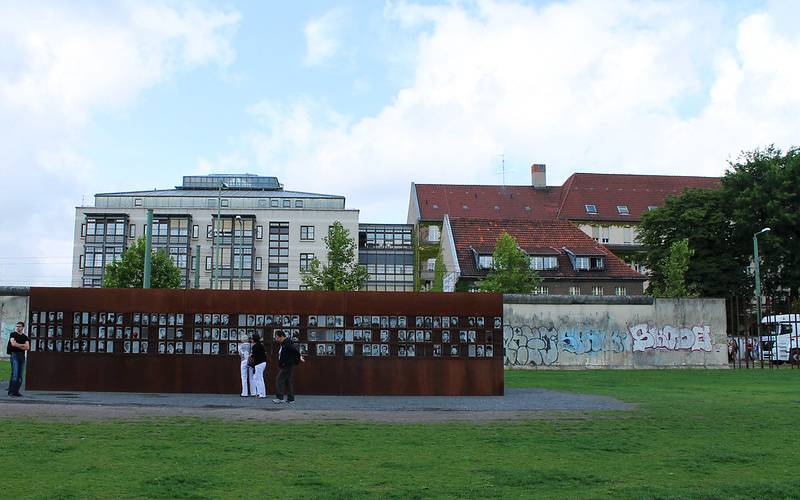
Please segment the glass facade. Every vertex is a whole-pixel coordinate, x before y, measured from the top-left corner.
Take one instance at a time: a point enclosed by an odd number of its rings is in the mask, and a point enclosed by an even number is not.
[[[120,259],[127,246],[126,241],[128,220],[126,216],[104,215],[86,215],[85,224],[81,231],[84,238],[84,249],[82,287],[101,287],[106,265]]]
[[[269,226],[268,289],[288,289],[289,223],[287,222],[271,222]]]
[[[369,274],[365,289],[375,291],[414,291],[414,251],[412,241],[413,225],[401,224],[359,224],[359,264],[364,265]]]

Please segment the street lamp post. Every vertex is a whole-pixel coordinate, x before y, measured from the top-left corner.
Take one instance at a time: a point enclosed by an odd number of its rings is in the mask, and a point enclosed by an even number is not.
[[[239,249],[239,289],[241,290],[243,287],[243,260],[244,238],[244,224],[241,216],[236,214],[235,219],[240,225],[241,245]]]
[[[212,243],[212,268],[211,289],[215,288],[216,280],[218,275],[217,270],[221,256],[218,251],[217,238],[217,227],[221,222],[221,192],[223,188],[228,188],[228,186],[225,182],[221,182],[218,189],[217,210],[217,217],[213,226]]]
[[[758,245],[758,236],[771,230],[768,226],[753,235],[755,282],[755,291],[757,302],[757,332],[759,345],[761,345],[761,331],[762,313],[760,267]],[[761,361],[763,366],[763,351],[761,351]]]

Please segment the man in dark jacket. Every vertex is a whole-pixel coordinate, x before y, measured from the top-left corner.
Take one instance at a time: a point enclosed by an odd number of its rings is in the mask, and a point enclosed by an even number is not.
[[[295,366],[301,362],[305,361],[292,341],[293,340],[287,338],[285,332],[282,330],[277,333],[277,340],[280,345],[278,356],[278,373],[276,379],[276,397],[272,403],[284,403],[284,393],[287,396],[286,403],[293,404],[294,400],[293,371]]]
[[[25,365],[25,354],[30,348],[30,343],[28,338],[24,333],[24,323],[20,321],[16,323],[16,327],[15,331],[11,333],[7,347],[7,354],[9,355],[11,363],[11,375],[8,387],[8,395],[14,397],[21,397],[20,390],[22,382]]]

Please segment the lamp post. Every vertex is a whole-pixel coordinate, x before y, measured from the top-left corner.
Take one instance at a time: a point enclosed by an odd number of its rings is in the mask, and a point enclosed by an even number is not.
[[[235,219],[240,225],[241,245],[239,249],[239,289],[241,290],[243,287],[243,259],[244,237],[244,224],[241,216],[236,214]]]
[[[754,260],[755,272],[755,291],[757,302],[757,332],[759,345],[761,345],[761,330],[762,314],[761,291],[760,268],[758,246],[758,236],[764,233],[771,231],[771,228],[767,227],[753,235]],[[761,361],[763,366],[763,350],[761,353]]]
[[[217,217],[213,226],[212,243],[212,269],[211,288],[214,289],[217,276],[217,270],[221,256],[218,256],[218,246],[216,242],[217,240],[217,227],[220,223],[221,211],[221,192],[223,188],[227,189],[228,185],[224,182],[220,182],[218,190],[217,209]]]

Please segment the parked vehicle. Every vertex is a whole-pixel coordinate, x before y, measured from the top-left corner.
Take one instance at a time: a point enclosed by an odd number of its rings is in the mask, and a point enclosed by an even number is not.
[[[768,328],[766,334],[762,329],[761,344],[761,350],[764,359],[769,359],[778,363],[785,362],[800,363],[800,314],[783,314],[781,315],[770,315],[763,318],[761,323]]]

